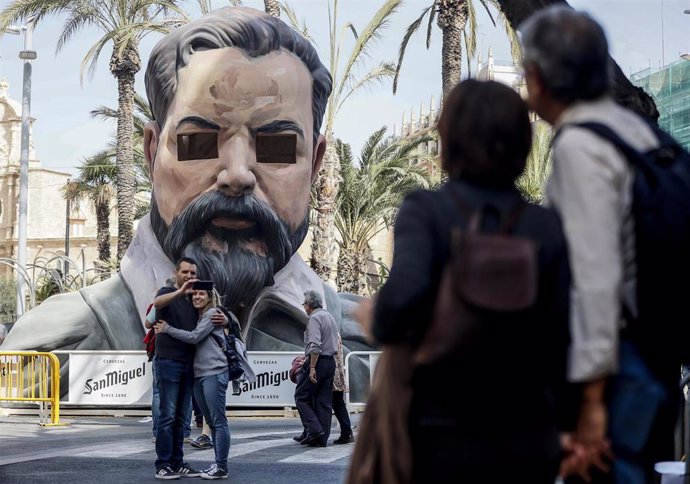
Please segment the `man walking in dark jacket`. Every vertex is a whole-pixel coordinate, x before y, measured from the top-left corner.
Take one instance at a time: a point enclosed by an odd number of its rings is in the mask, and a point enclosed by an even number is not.
[[[298,380],[295,396],[296,405],[305,429],[304,438],[300,444],[316,447],[325,447],[330,433],[332,417],[332,388],[335,371],[335,362],[334,358],[338,347],[338,327],[333,317],[323,309],[321,296],[315,291],[306,291],[303,306],[309,318],[304,335],[305,345],[305,352],[308,362],[303,365],[301,370],[302,374]]]

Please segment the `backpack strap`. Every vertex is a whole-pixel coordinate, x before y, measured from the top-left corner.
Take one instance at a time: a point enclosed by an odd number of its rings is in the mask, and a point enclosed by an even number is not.
[[[625,141],[612,129],[608,126],[602,123],[596,122],[583,122],[581,123],[571,123],[563,125],[558,131],[554,137],[553,141],[555,141],[558,135],[565,129],[570,126],[579,127],[590,131],[612,144],[621,151],[627,160],[636,167],[640,166],[643,154]]]
[[[472,208],[454,188],[449,187],[453,199],[460,212],[468,222],[469,228],[474,231],[478,231],[479,227],[480,218],[477,214],[478,211]],[[519,199],[506,217],[501,217],[503,220],[498,232],[506,234],[513,232],[523,212],[527,205],[524,200]],[[479,212],[484,208],[482,207]]]
[[[217,341],[223,352],[227,351],[226,350],[226,345],[222,338],[218,335],[213,332],[215,331],[211,331],[210,335]]]

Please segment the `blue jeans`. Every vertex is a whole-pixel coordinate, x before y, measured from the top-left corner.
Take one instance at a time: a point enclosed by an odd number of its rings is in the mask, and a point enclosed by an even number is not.
[[[155,438],[157,435],[158,422],[160,418],[160,396],[158,388],[158,380],[156,374],[156,366],[154,362],[152,362],[153,385],[152,388],[152,433]],[[185,423],[183,436],[186,438],[191,436],[191,419],[192,403],[190,400],[190,407],[185,418]]]
[[[229,381],[228,371],[224,371],[219,374],[201,377],[195,379],[194,388],[194,396],[211,431],[215,454],[215,462],[218,467],[227,471],[227,462],[230,446],[230,431],[225,413],[226,403],[226,394]]]
[[[620,346],[620,370],[608,385],[609,399],[609,431],[615,457],[613,466],[616,483],[627,484],[645,484],[654,480],[653,466],[656,461],[673,460],[674,431],[678,406],[678,394],[677,385],[665,384],[650,372],[634,344],[622,339]]]
[[[156,437],[157,435],[158,422],[160,418],[160,396],[158,388],[158,384],[155,360],[155,356],[152,362],[152,373],[153,377],[152,392],[152,402],[151,406],[152,418],[152,429],[153,437]]]
[[[191,398],[193,382],[193,369],[192,362],[185,363],[174,360],[156,357],[154,361],[157,378],[160,401],[160,414],[157,425],[156,446],[157,458],[155,464],[157,470],[167,466],[177,469],[183,462],[183,447],[184,429],[186,425],[190,425],[191,415]]]

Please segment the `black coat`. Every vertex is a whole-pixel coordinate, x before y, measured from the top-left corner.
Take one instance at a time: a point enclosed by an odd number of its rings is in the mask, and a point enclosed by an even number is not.
[[[558,215],[552,210],[530,204],[522,212],[513,233],[534,240],[538,245],[539,279],[537,302],[531,309],[514,314],[509,324],[488,328],[482,347],[470,349],[435,367],[418,369],[414,371],[411,420],[415,465],[439,469],[443,476],[449,476],[446,465],[456,468],[489,468],[507,460],[521,466],[539,461],[557,462],[559,451],[557,439],[559,408],[564,408],[563,402],[556,403],[565,387],[567,358],[570,275],[566,242]],[[494,229],[520,200],[520,193],[512,186],[491,186],[453,179],[436,191],[418,191],[407,196],[401,207],[395,226],[394,258],[389,278],[377,296],[373,334],[382,344],[409,343],[415,346],[421,341],[430,320],[442,272],[449,257],[451,227],[465,225],[465,220],[449,192],[454,189],[474,209],[489,203],[495,208],[493,217],[483,217],[482,230]],[[452,396],[451,388],[460,392],[460,398]],[[428,446],[429,438],[436,443]]]

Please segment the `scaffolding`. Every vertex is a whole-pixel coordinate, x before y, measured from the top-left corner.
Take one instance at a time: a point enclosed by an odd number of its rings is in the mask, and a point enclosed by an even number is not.
[[[633,84],[642,88],[653,97],[660,114],[659,125],[678,140],[685,148],[690,150],[690,62],[685,60],[672,63],[653,73],[650,68],[631,75],[630,79]]]

